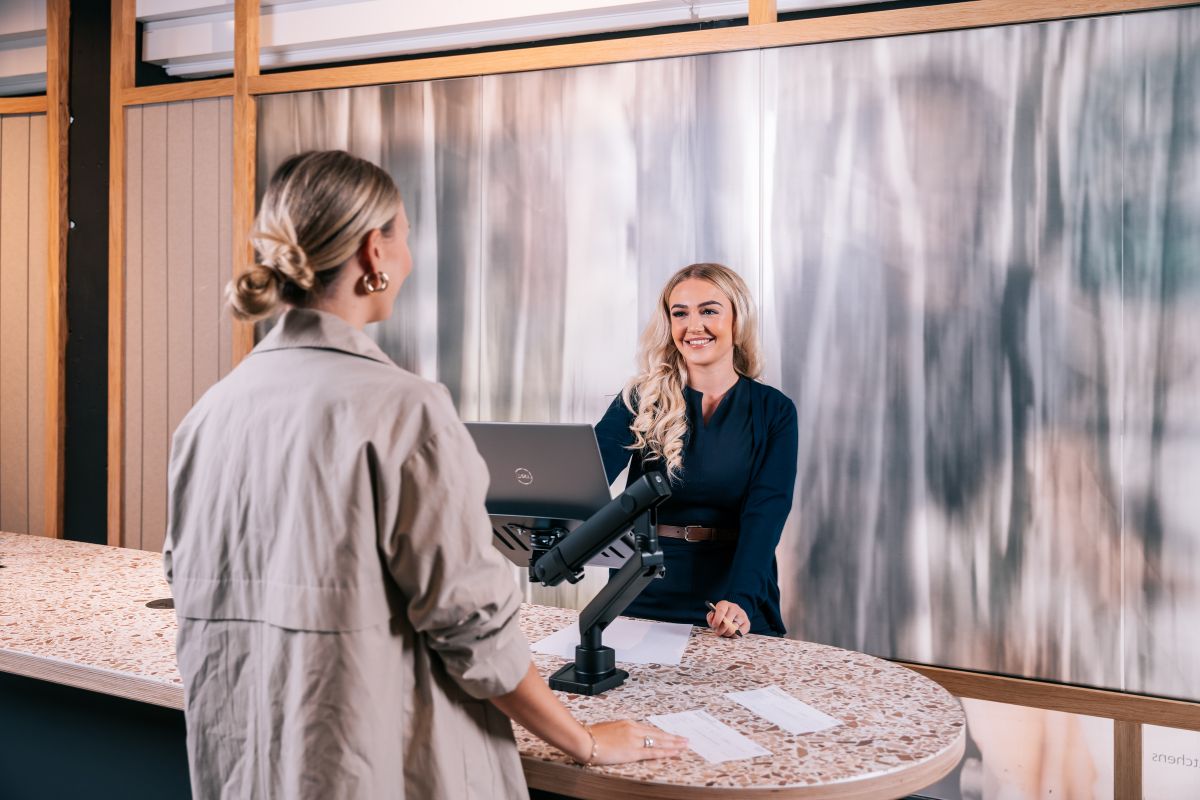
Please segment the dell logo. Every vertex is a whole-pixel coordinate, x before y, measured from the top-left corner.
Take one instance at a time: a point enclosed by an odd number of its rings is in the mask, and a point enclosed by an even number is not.
[[[522,485],[528,486],[532,484],[533,480],[533,476],[531,472],[524,468],[517,468],[515,471],[516,480]]]

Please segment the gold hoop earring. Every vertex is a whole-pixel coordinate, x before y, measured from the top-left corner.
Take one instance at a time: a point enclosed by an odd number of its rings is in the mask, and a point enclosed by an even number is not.
[[[378,272],[371,272],[363,275],[361,281],[364,291],[369,294],[380,292],[388,288],[389,282],[389,277],[386,273]]]

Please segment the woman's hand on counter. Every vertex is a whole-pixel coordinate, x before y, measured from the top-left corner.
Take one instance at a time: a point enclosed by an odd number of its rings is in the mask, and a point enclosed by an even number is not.
[[[527,673],[515,690],[507,694],[491,698],[491,702],[512,720],[523,726],[536,736],[566,753],[578,762],[586,764],[614,764],[676,755],[686,747],[686,740],[666,733],[651,726],[627,720],[607,722],[589,726],[581,725],[553,693],[539,674],[534,664],[530,663]]]
[[[587,753],[581,758],[576,756],[576,760],[592,765],[615,764],[677,756],[687,748],[687,739],[667,733],[655,727],[630,720],[620,720],[594,724],[586,727],[595,739],[595,754],[589,762]]]
[[[707,615],[707,621],[710,627],[722,637],[732,637],[750,632],[749,615],[737,604],[724,600],[720,600]]]

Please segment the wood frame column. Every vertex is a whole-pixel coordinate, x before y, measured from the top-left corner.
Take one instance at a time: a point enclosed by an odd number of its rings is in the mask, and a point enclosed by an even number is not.
[[[47,23],[47,91],[45,100],[47,119],[47,207],[46,388],[44,506],[44,534],[52,538],[61,538],[63,518],[65,407],[65,362],[67,327],[65,314],[67,233],[69,224],[67,204],[68,134],[70,119],[68,104],[70,37],[70,0],[48,0],[46,7]]]
[[[1124,720],[1114,720],[1114,800],[1143,800],[1143,783],[1142,778],[1143,756],[1142,726],[1140,722]]]
[[[124,473],[125,369],[125,126],[123,99],[124,92],[134,87],[136,50],[136,0],[111,0],[111,46],[109,124],[109,167],[110,171],[108,245],[109,282],[108,357],[108,405],[107,544],[121,547],[124,517],[123,496]]]
[[[750,25],[769,24],[778,22],[777,4],[776,0],[749,0],[749,13],[748,17]]]
[[[256,144],[257,100],[250,92],[250,80],[260,73],[259,41],[260,0],[236,0],[234,30],[235,38],[233,96],[233,135],[234,147],[232,216],[233,236],[232,278],[237,278],[250,264],[254,254],[249,238],[255,214],[256,182]],[[254,347],[254,324],[234,320],[232,340],[232,362],[235,367]]]

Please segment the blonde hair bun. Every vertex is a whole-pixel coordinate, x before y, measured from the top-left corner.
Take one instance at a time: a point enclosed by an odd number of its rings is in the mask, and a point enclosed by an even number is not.
[[[280,276],[273,267],[261,264],[255,264],[232,281],[226,288],[226,298],[234,314],[241,319],[254,319],[269,313],[277,306],[280,298]]]
[[[288,158],[274,173],[263,196],[250,239],[256,251],[256,263],[226,286],[226,296],[234,316],[247,321],[271,314],[280,303],[305,307],[333,282],[370,232],[378,228],[388,236],[401,202],[399,192],[389,174],[374,164],[340,150],[306,152]]]

